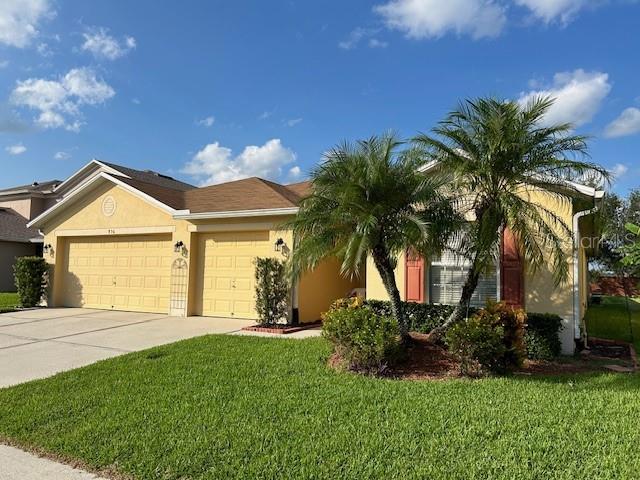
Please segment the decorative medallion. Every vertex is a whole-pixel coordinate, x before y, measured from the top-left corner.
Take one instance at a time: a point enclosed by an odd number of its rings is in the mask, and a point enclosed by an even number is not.
[[[105,216],[109,217],[113,215],[115,213],[116,207],[116,203],[115,199],[111,196],[109,195],[104,198],[102,202],[102,212]]]

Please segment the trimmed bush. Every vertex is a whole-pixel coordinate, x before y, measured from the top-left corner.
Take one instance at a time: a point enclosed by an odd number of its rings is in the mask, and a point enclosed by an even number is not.
[[[421,333],[428,333],[435,328],[441,326],[448,318],[454,310],[454,306],[411,302],[402,302],[409,322],[409,330]],[[388,316],[392,315],[390,302],[378,300],[366,300],[365,304],[372,308],[378,315]]]
[[[561,354],[561,343],[559,333],[562,327],[562,318],[554,314],[528,313],[525,341],[527,357],[531,359],[550,360]]]
[[[455,324],[447,332],[445,338],[449,351],[455,355],[460,362],[461,374],[469,376],[479,376],[489,371],[493,372],[501,370],[502,358],[506,351],[503,339],[504,331],[502,327],[494,325],[485,317],[475,316]]]
[[[256,258],[255,263],[255,276],[256,284],[255,288],[256,300],[256,309],[259,319],[260,325],[273,325],[287,319],[289,310],[289,284],[286,277],[285,266],[283,262],[275,258],[268,257],[264,258]]]
[[[333,344],[335,353],[344,361],[349,369],[374,373],[380,373],[391,363],[395,360],[400,348],[399,328],[397,322],[393,317],[377,315],[372,308],[366,306],[351,308],[333,308],[323,315],[323,336]]]
[[[526,320],[527,316],[524,310],[511,307],[502,302],[493,302],[489,301],[485,308],[481,309],[469,319],[455,325],[447,332],[445,340],[451,352],[460,359],[462,374],[475,375],[489,371],[494,372],[505,372],[511,368],[521,366],[526,354],[524,341]],[[496,346],[496,339],[499,339],[500,347]]]
[[[14,275],[15,283],[21,306],[28,308],[34,307],[40,304],[46,293],[48,265],[43,257],[30,256],[17,258],[14,267]]]

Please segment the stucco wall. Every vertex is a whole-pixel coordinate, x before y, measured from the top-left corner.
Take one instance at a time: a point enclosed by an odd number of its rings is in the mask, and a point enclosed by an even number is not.
[[[368,299],[383,300],[388,300],[389,298],[380,276],[370,255],[367,260],[366,271],[366,294]],[[400,293],[401,299],[405,300],[405,257],[404,253],[401,253],[398,258],[397,265],[395,271],[396,282]]]
[[[328,259],[320,264],[316,269],[303,275],[300,280],[298,290],[300,322],[312,322],[320,319],[322,313],[326,312],[333,301],[337,299],[345,297],[352,289],[364,286],[365,280],[363,276],[351,278],[345,277],[340,274],[340,262],[336,259]]]
[[[19,199],[0,201],[0,207],[9,208],[27,219],[31,219],[31,198],[22,198]]]
[[[36,255],[36,245],[29,243],[8,242],[0,241],[0,292],[12,292],[16,291],[14,280],[13,266],[17,257]]]

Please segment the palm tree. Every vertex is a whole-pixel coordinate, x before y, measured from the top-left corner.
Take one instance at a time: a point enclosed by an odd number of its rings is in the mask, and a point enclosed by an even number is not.
[[[351,144],[345,143],[333,148],[324,155],[324,161],[311,173],[312,193],[302,201],[297,216],[285,226],[293,230],[296,244],[291,258],[294,277],[303,271],[315,268],[320,261],[328,257],[338,257],[341,261],[341,274],[352,276],[361,274],[368,255],[371,256],[390,299],[393,315],[397,320],[403,341],[408,339],[408,324],[397,286],[394,271],[399,255],[410,249],[425,255],[442,248],[453,228],[453,220],[457,217],[446,197],[441,194],[441,179],[424,177],[418,170],[422,162],[422,155],[414,147],[400,151],[401,144],[392,133]]]
[[[571,236],[571,229],[556,212],[536,202],[525,193],[527,189],[543,189],[563,203],[571,201],[567,181],[598,175],[603,181],[609,177],[605,169],[584,160],[587,155],[587,137],[572,134],[572,124],[545,125],[544,117],[555,100],[548,97],[538,97],[523,105],[516,102],[485,98],[465,101],[432,131],[434,136],[422,134],[413,139],[415,144],[423,149],[437,171],[446,171],[454,176],[449,190],[459,193],[455,202],[460,213],[476,220],[468,223],[461,233],[463,240],[459,243],[458,252],[467,258],[471,265],[464,284],[460,301],[445,324],[434,331],[436,337],[464,317],[482,272],[494,265],[502,229],[509,228],[518,242],[521,257],[530,269],[536,269],[549,262],[557,285],[566,279],[569,271],[565,253],[563,249],[564,239]]]

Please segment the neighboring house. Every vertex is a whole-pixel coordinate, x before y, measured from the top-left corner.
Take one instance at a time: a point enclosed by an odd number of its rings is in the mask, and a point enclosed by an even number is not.
[[[297,213],[299,200],[311,189],[308,182],[282,186],[256,177],[202,188],[197,188],[153,172],[143,172],[94,160],[59,185],[55,191],[63,196],[58,203],[29,224],[45,233],[45,257],[54,267],[49,305],[114,309],[166,313],[179,316],[196,315],[255,319],[254,294],[254,258],[270,256],[285,260],[294,244],[291,231],[281,231],[279,225]],[[520,259],[512,236],[506,231],[495,271],[484,274],[473,302],[479,307],[488,299],[503,300],[533,312],[557,313],[565,320],[562,338],[564,352],[573,353],[575,339],[579,338],[588,292],[586,255],[592,228],[592,212],[604,193],[582,185],[567,182],[566,189],[574,200],[562,203],[547,192],[530,189],[525,194],[558,213],[572,229],[575,238],[566,238],[566,255],[571,268],[569,279],[559,287],[554,285],[552,272],[547,267],[532,272]],[[367,298],[386,299],[387,295],[372,261],[368,261],[365,278],[353,280],[341,278],[338,261],[329,260],[304,275],[292,288],[292,319],[307,322],[317,320],[333,301],[355,288],[366,287]],[[400,257],[396,271],[397,281],[403,299],[416,302],[453,303],[458,301],[467,266],[459,259],[447,253],[440,258],[429,259]]]
[[[153,172],[144,172],[94,160],[59,185],[55,191],[62,196],[59,202],[31,222],[30,227],[40,229],[44,234],[45,258],[53,267],[49,305],[98,308],[165,313],[178,316],[198,315],[255,319],[257,315],[254,306],[254,258],[267,256],[285,259],[293,246],[292,232],[279,230],[279,224],[295,215],[298,203],[308,190],[309,183],[282,185],[257,178],[251,178],[208,187],[198,188]],[[340,277],[338,261],[328,260],[301,278],[292,289],[292,319],[307,322],[317,320],[335,299],[362,285]]]
[[[572,231],[572,236],[565,239],[565,251],[569,267],[569,278],[560,285],[555,285],[550,265],[534,271],[522,261],[513,235],[507,230],[503,232],[495,268],[483,274],[470,305],[476,307],[484,306],[487,300],[500,300],[512,305],[522,307],[530,312],[558,314],[564,320],[561,335],[563,353],[571,354],[575,351],[575,342],[581,338],[582,322],[587,306],[589,291],[587,256],[592,248],[594,232],[594,214],[605,193],[590,187],[567,181],[563,191],[572,199],[568,202],[563,202],[550,193],[534,188],[523,189],[522,195],[556,213]],[[404,300],[423,303],[455,304],[459,301],[469,265],[464,259],[448,252],[437,258],[427,259],[405,254],[398,261],[396,277],[401,296]],[[366,269],[367,297],[371,299],[389,299],[371,258]]]
[[[43,238],[36,228],[27,228],[26,224],[32,219],[56,203],[57,196],[53,191],[60,181],[54,180],[0,190],[0,292],[15,291],[13,268],[16,258],[23,256],[41,255]]]

